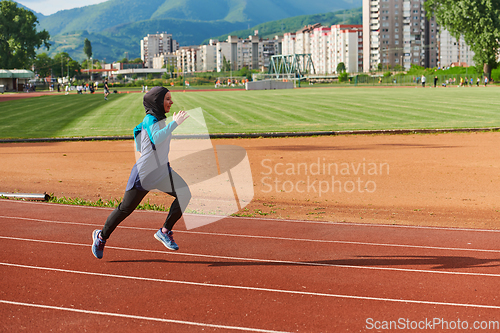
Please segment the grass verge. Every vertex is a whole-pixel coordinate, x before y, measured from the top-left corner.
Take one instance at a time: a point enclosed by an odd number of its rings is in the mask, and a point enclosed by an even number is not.
[[[57,197],[51,194],[48,202],[53,203],[71,205],[86,206],[97,207],[112,208],[116,208],[119,204],[121,202],[121,198],[119,199],[103,200],[99,198],[98,200],[94,201],[77,198]],[[168,212],[170,208],[167,208],[162,205],[152,204],[148,199],[145,203],[138,205],[137,209],[143,210],[147,210]]]
[[[500,127],[500,103],[498,87],[473,87],[471,88],[311,88],[287,90],[249,91],[209,91],[193,93],[173,92],[172,113],[182,110],[189,110],[201,107],[204,111],[205,121],[210,134],[337,131],[376,130],[492,128]],[[29,138],[116,136],[132,135],[132,129],[144,118],[143,94],[112,94],[106,102],[101,95],[69,95],[45,96],[2,102],[0,112],[0,138]],[[190,126],[186,125],[177,130],[175,134],[189,134]]]

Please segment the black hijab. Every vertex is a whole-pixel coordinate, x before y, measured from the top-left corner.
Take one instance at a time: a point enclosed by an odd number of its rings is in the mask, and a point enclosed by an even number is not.
[[[158,120],[166,119],[164,105],[164,97],[169,91],[166,87],[156,86],[149,91],[144,95],[143,104],[146,110],[146,114],[150,114],[154,116]]]

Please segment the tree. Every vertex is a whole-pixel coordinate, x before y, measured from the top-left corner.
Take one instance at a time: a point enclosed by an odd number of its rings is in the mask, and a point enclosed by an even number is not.
[[[437,24],[449,31],[451,35],[457,39],[463,36],[464,40],[475,54],[474,60],[477,64],[482,66],[485,74],[491,75],[491,69],[496,66],[496,55],[500,47],[499,43],[500,37],[500,1],[496,0],[428,0],[425,4],[428,18],[435,17]]]
[[[33,64],[35,69],[35,72],[41,76],[42,77],[47,77],[53,74],[52,69],[54,65],[54,63],[53,59],[48,56],[47,53],[39,53],[34,60]]]
[[[53,76],[57,76],[62,77],[66,76],[73,77],[77,73],[81,72],[81,65],[76,61],[71,58],[68,53],[62,52],[55,55],[53,61]]]
[[[1,0],[0,5],[0,68],[10,69],[17,68],[28,68],[32,63],[36,55],[35,49],[41,48],[42,43],[48,50],[50,46],[49,41],[50,37],[49,33],[45,30],[37,32],[36,27],[38,20],[34,13],[26,9],[18,7],[15,2],[6,0]]]
[[[226,59],[224,55],[223,56],[223,61],[222,70],[223,72],[227,72],[231,70],[231,62]]]
[[[344,73],[346,70],[345,64],[342,62],[340,62],[337,66],[336,70],[338,74],[339,73]]]
[[[84,43],[83,51],[87,56],[87,58],[91,58],[92,56],[92,49],[91,42],[87,39],[89,38],[85,38]]]
[[[339,78],[339,82],[347,82],[349,79],[349,74],[345,72],[341,73],[343,74],[340,74],[338,78]]]

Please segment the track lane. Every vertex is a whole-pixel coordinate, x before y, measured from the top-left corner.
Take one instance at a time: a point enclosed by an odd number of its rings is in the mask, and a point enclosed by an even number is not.
[[[264,329],[292,331],[331,331],[353,329],[362,330],[367,318],[393,318],[397,316],[408,316],[415,319],[432,318],[437,315],[453,320],[458,314],[462,320],[495,319],[497,302],[491,291],[497,283],[500,274],[497,263],[499,256],[493,245],[487,252],[464,248],[446,249],[441,245],[457,246],[471,238],[492,241],[496,233],[488,232],[445,230],[365,227],[361,225],[315,224],[281,221],[243,221],[237,229],[233,221],[218,223],[189,232],[176,232],[176,239],[181,245],[181,252],[169,252],[153,239],[155,219],[164,214],[141,212],[132,215],[125,228],[118,228],[106,249],[103,261],[96,260],[90,253],[90,233],[101,217],[109,215],[109,210],[86,208],[74,216],[77,207],[54,209],[50,204],[54,219],[24,210],[24,218],[0,218],[2,262],[16,264],[20,267],[0,265],[2,275],[14,276],[8,284],[14,288],[2,288],[2,300],[38,303],[50,299],[69,308],[78,301],[82,304],[102,295],[92,287],[98,284],[121,285],[106,302],[112,303],[114,298],[124,299],[124,305],[138,300],[140,305],[130,313],[146,317],[140,309],[150,309],[148,300],[159,284],[185,298],[176,303],[180,320],[192,318],[204,323],[211,318],[216,325],[258,324]],[[391,240],[394,232],[404,241],[404,229],[411,244],[419,247],[418,240],[424,240],[431,248],[376,245],[374,241]],[[75,285],[93,292],[83,293],[70,291],[63,295],[53,290],[54,281],[60,281],[62,289]],[[146,278],[129,283],[128,279],[111,276],[86,276],[78,271]],[[146,279],[157,279],[193,282],[200,285],[183,285],[179,283],[150,281]],[[23,267],[30,266],[65,269],[72,272],[52,271]],[[368,238],[372,234],[372,244],[354,241],[356,237]],[[268,234],[264,237],[252,237],[251,229]],[[61,313],[67,310],[37,309],[28,310]],[[89,225],[48,222],[66,220]],[[229,235],[231,226],[240,231],[238,235]],[[439,239],[448,233],[454,237],[447,237],[445,245]],[[313,238],[317,232],[323,237],[320,243]],[[207,304],[212,306],[211,316],[205,313]],[[438,232],[438,247],[431,235]],[[189,306],[190,302],[199,305],[199,311]],[[31,292],[20,295],[18,291],[27,288]],[[311,241],[287,238],[308,237]],[[473,275],[453,275],[454,271]],[[491,306],[483,308],[466,305]],[[275,232],[281,239],[272,238]],[[298,292],[293,294],[276,290]],[[252,261],[245,258],[261,259]],[[401,271],[386,270],[394,268]]]

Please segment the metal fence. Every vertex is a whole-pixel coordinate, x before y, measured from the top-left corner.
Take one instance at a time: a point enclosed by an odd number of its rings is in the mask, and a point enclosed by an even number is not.
[[[305,77],[301,79],[303,85],[312,84],[312,85],[320,83],[323,84],[342,85],[357,86],[422,86],[422,76],[417,76],[398,74],[389,76],[377,75],[373,76],[361,74],[346,77],[343,81],[341,77],[326,77],[315,76]],[[425,86],[439,87],[456,86],[471,86],[484,85],[484,76],[477,74],[453,74],[451,75],[425,75]]]

